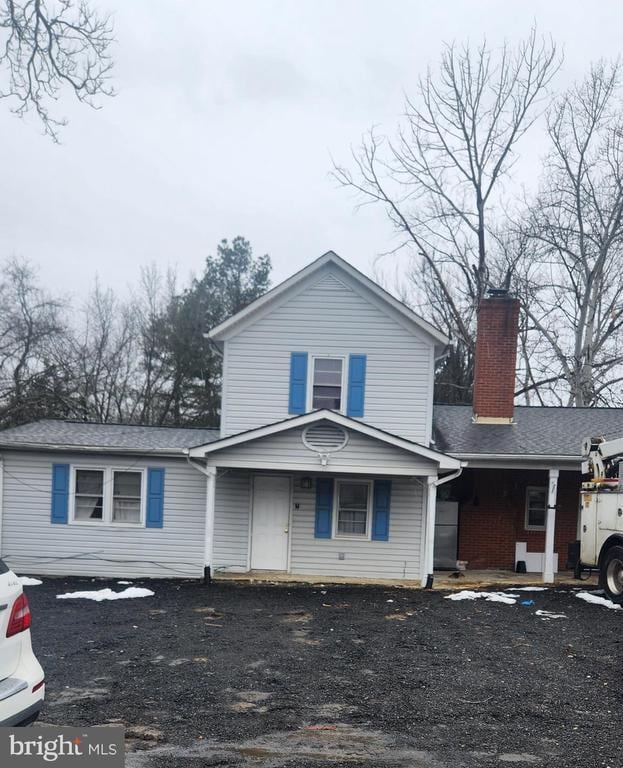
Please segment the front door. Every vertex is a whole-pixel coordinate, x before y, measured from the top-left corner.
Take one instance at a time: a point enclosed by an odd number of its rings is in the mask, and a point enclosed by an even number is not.
[[[290,507],[290,478],[280,476],[255,476],[253,484],[252,535],[251,544],[251,569],[278,570],[286,570],[288,557],[288,534]]]

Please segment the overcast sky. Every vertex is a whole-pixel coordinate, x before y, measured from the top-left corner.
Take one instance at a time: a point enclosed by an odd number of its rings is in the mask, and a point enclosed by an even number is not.
[[[354,210],[354,199],[330,178],[331,156],[346,162],[350,148],[373,123],[391,132],[401,112],[404,91],[413,92],[416,76],[437,60],[443,42],[488,39],[492,45],[525,36],[535,19],[541,32],[551,34],[565,48],[565,63],[557,81],[561,86],[581,76],[592,59],[620,55],[623,4],[616,0],[584,1],[471,0],[366,2],[308,0],[236,2],[149,0],[92,0],[93,5],[115,13],[116,37],[114,83],[118,95],[97,111],[75,104],[68,93],[56,111],[70,120],[59,147],[43,136],[34,119],[20,121],[0,102],[3,204],[0,210],[0,254],[22,256],[39,265],[44,282],[52,289],[80,297],[98,273],[104,283],[123,289],[137,279],[141,264],[175,265],[181,278],[201,270],[203,260],[222,237],[246,236],[257,252],[271,254],[275,283],[331,248],[369,274],[376,255],[395,245],[389,225],[379,209]],[[537,158],[544,145],[536,132],[528,148]]]

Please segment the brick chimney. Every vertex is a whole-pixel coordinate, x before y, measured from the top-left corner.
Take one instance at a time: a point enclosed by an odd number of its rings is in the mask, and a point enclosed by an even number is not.
[[[519,309],[520,305],[519,300],[510,296],[505,289],[489,289],[487,298],[482,299],[478,310],[473,397],[473,409],[474,419],[477,423],[494,424],[511,424],[513,419]]]

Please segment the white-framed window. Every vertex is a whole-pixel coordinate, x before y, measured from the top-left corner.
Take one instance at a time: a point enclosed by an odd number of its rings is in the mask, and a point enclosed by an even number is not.
[[[345,411],[345,389],[346,361],[345,357],[312,356],[310,369],[309,396],[308,410],[330,409],[336,411]]]
[[[547,499],[548,491],[547,487],[529,486],[526,489],[525,516],[525,530],[545,530],[547,517]]]
[[[334,528],[333,532],[334,538],[347,538],[370,539],[371,533],[372,485],[371,481],[347,480],[338,480],[335,487],[334,516]]]
[[[145,521],[145,473],[144,469],[104,468],[88,466],[72,466],[71,475],[71,514],[70,519],[72,523],[92,525],[120,525],[143,526]]]

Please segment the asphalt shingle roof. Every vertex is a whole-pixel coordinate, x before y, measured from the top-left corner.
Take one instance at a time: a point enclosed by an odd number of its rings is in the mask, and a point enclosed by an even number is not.
[[[472,407],[468,405],[435,405],[434,410],[434,449],[453,454],[542,455],[579,457],[581,442],[587,436],[602,436],[609,439],[623,436],[623,408],[581,408],[516,406],[514,413],[515,424],[509,425],[496,425],[474,424],[472,420]]]
[[[184,449],[216,440],[220,434],[218,429],[164,427],[87,423],[83,422],[52,420],[43,420],[0,431],[0,447],[14,447],[40,445],[44,447],[56,446],[82,448],[102,448],[117,449],[125,451],[181,453]]]
[[[623,436],[623,408],[569,408],[520,406],[515,408],[515,423],[511,425],[496,425],[474,424],[472,420],[472,408],[468,405],[435,405],[434,411],[433,449],[446,453],[459,455],[480,454],[512,456],[541,455],[579,457],[581,441],[588,436],[602,436],[608,439]],[[55,447],[83,449],[88,448],[143,452],[159,452],[182,453],[185,449],[217,440],[220,435],[218,429],[138,426],[54,420],[43,420],[0,431],[0,448],[41,446],[47,448]]]

